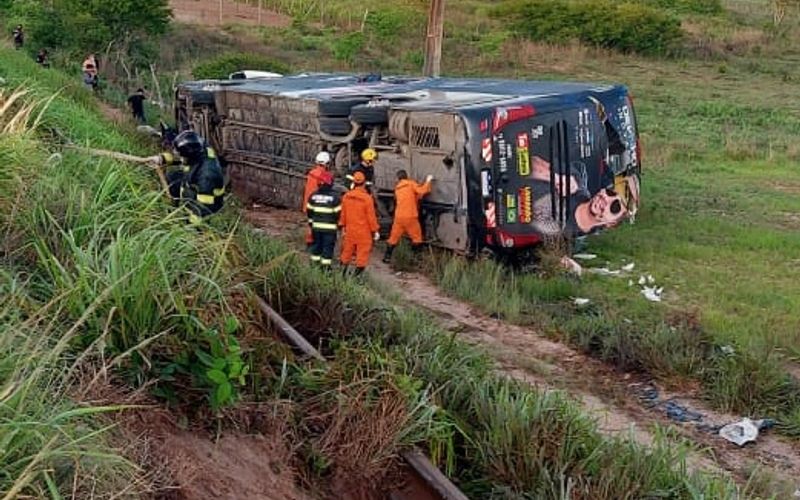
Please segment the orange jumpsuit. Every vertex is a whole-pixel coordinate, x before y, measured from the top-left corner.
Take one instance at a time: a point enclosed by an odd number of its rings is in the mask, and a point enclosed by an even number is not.
[[[312,194],[316,192],[322,184],[321,179],[321,174],[327,171],[325,167],[317,164],[307,175],[303,198],[302,211],[307,214],[307,208],[308,202]],[[309,226],[306,233],[305,240],[308,245],[313,244],[313,237],[311,228]]]
[[[422,231],[419,220],[419,210],[418,208],[420,199],[431,191],[431,182],[421,184],[409,179],[404,179],[399,181],[395,189],[396,206],[393,223],[388,241],[389,246],[394,246],[398,244],[403,235],[408,235],[414,245],[422,244]]]
[[[366,191],[365,187],[361,185],[346,193],[343,197],[339,226],[344,227],[344,236],[340,261],[345,266],[350,264],[355,253],[357,268],[363,268],[367,266],[373,245],[373,236],[379,229],[373,197]]]

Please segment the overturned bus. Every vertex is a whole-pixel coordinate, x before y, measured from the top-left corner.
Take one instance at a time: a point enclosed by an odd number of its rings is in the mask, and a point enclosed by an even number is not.
[[[633,102],[625,86],[572,83],[475,79],[362,77],[338,74],[306,74],[278,78],[181,83],[176,92],[176,120],[180,128],[191,128],[206,136],[223,158],[235,191],[241,196],[276,206],[300,209],[305,175],[320,149],[332,153],[334,172],[342,176],[367,146],[379,151],[374,188],[383,228],[389,228],[394,201],[393,194],[397,171],[404,168],[412,178],[436,177],[432,191],[422,202],[421,215],[428,242],[461,253],[475,253],[481,250],[519,251],[551,239],[569,239],[613,226],[635,215],[639,202],[640,152]]]

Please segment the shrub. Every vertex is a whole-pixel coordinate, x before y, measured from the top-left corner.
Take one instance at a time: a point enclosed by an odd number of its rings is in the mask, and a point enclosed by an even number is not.
[[[629,52],[637,52],[647,54],[664,54],[675,48],[682,37],[679,18],[651,6],[629,3],[617,3],[610,0],[518,0],[503,5],[495,10],[495,15],[508,19],[511,29],[518,35],[534,40],[562,43],[574,39],[593,45]]]
[[[421,29],[423,25],[423,19],[420,11],[401,7],[382,7],[369,13],[366,24],[367,31],[380,42],[392,42],[398,39],[401,34]]]
[[[271,71],[281,73],[286,73],[291,69],[284,63],[255,54],[239,53],[228,53],[216,57],[206,61],[194,67],[192,73],[195,78],[200,79],[225,79],[233,72],[244,70]]]
[[[351,32],[335,40],[332,45],[332,50],[335,58],[338,60],[352,63],[355,58],[362,50],[365,44],[364,35],[360,32]]]
[[[638,3],[666,10],[671,10],[683,13],[706,14],[717,14],[722,12],[723,8],[721,0],[638,0]]]

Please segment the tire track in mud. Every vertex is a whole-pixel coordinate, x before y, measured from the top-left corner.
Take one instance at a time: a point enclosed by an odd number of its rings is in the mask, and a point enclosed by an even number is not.
[[[404,302],[431,313],[445,329],[457,333],[462,340],[485,349],[495,360],[499,372],[544,390],[563,390],[577,400],[587,412],[597,420],[599,430],[607,435],[628,437],[645,446],[654,443],[656,427],[667,428],[693,443],[702,450],[691,454],[688,460],[690,468],[729,474],[742,485],[757,466],[765,469],[775,477],[775,487],[800,488],[800,448],[769,431],[760,435],[758,441],[741,448],[729,443],[713,433],[702,431],[691,424],[682,424],[669,419],[664,412],[646,406],[634,392],[637,387],[656,386],[662,400],[672,400],[704,416],[704,423],[713,426],[738,421],[740,417],[714,411],[696,397],[667,391],[651,379],[634,374],[621,372],[564,344],[548,338],[532,328],[517,325],[490,317],[468,304],[445,294],[426,276],[414,273],[396,273],[389,266],[381,264],[377,250],[372,257],[368,273],[383,286],[394,291]],[[303,215],[294,211],[270,208],[246,211],[245,218],[257,228],[275,236],[289,239],[303,227]]]

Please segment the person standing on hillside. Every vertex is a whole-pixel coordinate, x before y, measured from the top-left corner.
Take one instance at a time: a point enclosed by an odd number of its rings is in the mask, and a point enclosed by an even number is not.
[[[355,172],[352,180],[354,185],[353,189],[347,192],[342,199],[342,207],[339,222],[339,226],[343,228],[344,236],[340,260],[346,273],[355,255],[356,276],[362,274],[368,264],[371,251],[373,247],[373,242],[380,238],[374,199],[366,190],[366,176],[361,172]]]
[[[336,242],[338,227],[338,222],[342,207],[341,197],[333,190],[333,175],[327,171],[320,174],[320,188],[310,196],[307,206],[308,223],[313,235],[313,243],[311,247],[311,262],[321,265],[325,269],[330,269],[333,262],[333,255]]]
[[[329,167],[331,159],[330,153],[326,151],[320,151],[315,158],[315,165],[307,174],[303,198],[302,209],[304,213],[307,213],[307,207],[310,197],[314,193],[320,188],[323,177],[329,173]],[[307,247],[310,249],[314,241],[311,228],[308,228],[305,238]]]
[[[93,91],[96,92],[99,86],[99,69],[97,60],[95,54],[89,54],[84,61],[82,65],[82,69],[84,76],[84,84]]]
[[[421,198],[431,192],[431,183],[434,176],[428,175],[424,184],[420,184],[408,178],[406,170],[398,170],[397,175],[398,182],[395,188],[395,207],[394,218],[385,254],[383,258],[383,263],[389,263],[394,250],[402,237],[406,234],[411,239],[414,252],[418,251],[422,243],[422,231],[419,219],[419,205]]]
[[[20,50],[24,46],[25,36],[22,24],[16,26],[12,32],[13,42],[16,50]]]
[[[354,188],[353,176],[358,172],[362,173],[365,177],[365,187],[367,192],[371,194],[374,177],[374,165],[378,158],[378,152],[371,148],[367,148],[360,153],[360,162],[352,167],[346,177],[351,182],[350,189]]]
[[[48,51],[43,48],[38,53],[36,59],[37,64],[44,68],[49,68],[50,66],[48,58]]]
[[[144,89],[140,88],[135,93],[128,97],[127,102],[131,111],[133,118],[137,121],[143,124],[146,122],[144,111],[144,103],[146,99]]]

